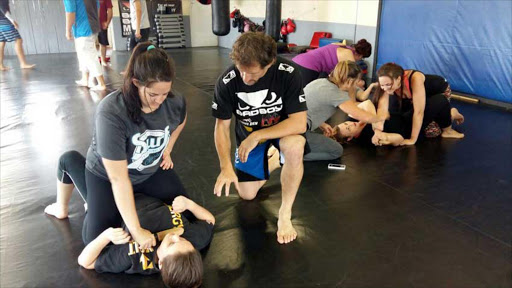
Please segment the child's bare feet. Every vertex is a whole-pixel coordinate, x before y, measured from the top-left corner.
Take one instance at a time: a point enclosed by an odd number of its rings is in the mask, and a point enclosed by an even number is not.
[[[454,138],[459,139],[464,137],[464,134],[458,132],[450,127],[446,128],[444,128],[442,133],[441,136],[441,137],[446,138]]]
[[[68,217],[68,209],[67,207],[63,207],[57,203],[54,203],[47,206],[44,211],[47,214],[55,217],[58,219],[64,219]]]
[[[7,71],[11,69],[10,67],[4,66],[0,66],[0,71]]]

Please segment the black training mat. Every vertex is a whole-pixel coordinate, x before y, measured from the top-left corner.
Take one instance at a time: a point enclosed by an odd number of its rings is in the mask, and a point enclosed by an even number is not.
[[[466,116],[466,122],[457,129],[467,135],[463,140],[432,139],[411,147],[362,147],[352,144],[346,145],[342,163],[348,165],[345,171],[326,170],[328,162],[305,163],[305,173],[293,210],[293,222],[299,234],[297,241],[287,245],[279,245],[276,240],[277,215],[281,199],[278,170],[254,201],[241,201],[233,188],[231,196],[218,198],[213,195],[213,187],[220,169],[213,139],[214,119],[211,115],[211,99],[216,78],[230,64],[229,50],[220,47],[168,50],[175,60],[178,74],[173,88],[186,95],[188,111],[188,122],[174,149],[172,157],[177,172],[192,198],[215,214],[217,222],[212,243],[204,255],[204,287],[511,287],[512,195],[512,114],[502,109],[451,101]],[[73,149],[85,154],[91,140],[95,108],[105,93],[92,92],[74,85],[79,76],[76,54],[28,55],[29,62],[38,65],[33,71],[12,70],[0,73],[1,121],[1,206],[0,217],[1,287],[164,287],[159,276],[99,274],[79,267],[77,258],[82,249],[81,230],[84,213],[83,202],[76,192],[71,199],[69,220],[58,220],[43,214],[46,205],[55,202],[57,160],[61,153]],[[106,77],[110,90],[122,84],[121,72],[130,55],[126,52],[114,52]],[[12,56],[4,59],[6,66],[17,67],[17,59]]]

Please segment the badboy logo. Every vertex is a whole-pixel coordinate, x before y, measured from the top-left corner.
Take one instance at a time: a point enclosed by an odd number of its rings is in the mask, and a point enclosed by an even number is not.
[[[231,70],[228,74],[223,77],[223,82],[224,84],[228,84],[232,79],[236,77],[236,74],[234,70]]]
[[[281,70],[286,71],[290,73],[292,73],[294,71],[294,67],[287,64],[281,63],[280,64],[278,68],[278,70]]]
[[[140,172],[146,168],[156,165],[159,161],[162,155],[164,149],[167,145],[170,137],[169,126],[168,126],[163,130],[147,130],[143,133],[138,133],[132,136],[132,142],[134,146],[136,146],[131,159],[133,161],[128,166],[129,169],[136,169]]]
[[[268,89],[264,89],[256,92],[249,92],[251,93],[242,92],[236,93],[237,97],[239,98],[239,102],[236,111],[237,114],[243,117],[274,113],[281,111],[283,107],[282,102],[282,98],[277,96],[275,92],[268,93]]]

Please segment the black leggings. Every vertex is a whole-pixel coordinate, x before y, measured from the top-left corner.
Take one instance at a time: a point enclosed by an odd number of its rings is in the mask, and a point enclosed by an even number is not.
[[[115,202],[111,185],[109,181],[95,175],[85,168],[85,159],[78,151],[70,151],[63,154],[59,160],[59,166],[57,174],[59,181],[68,184],[74,183],[81,196],[87,201],[88,209],[82,232],[83,241],[86,245],[93,240],[106,229],[110,227],[122,227],[122,218],[118,210]],[[188,198],[189,197],[176,173],[171,169],[167,170],[159,169],[156,173],[142,183],[133,186],[134,193],[141,193],[161,200],[170,206],[175,197],[182,195]],[[189,219],[194,218],[189,211],[184,211],[183,215]]]
[[[451,112],[451,108],[452,108],[450,103],[444,94],[437,94],[430,96],[426,97],[426,100],[422,125],[420,135],[419,133],[418,140],[419,140],[425,137],[424,129],[434,120],[441,128],[446,128],[452,125]],[[402,102],[402,111],[407,111],[403,113],[406,123],[410,123],[412,130],[412,120],[414,111],[412,101],[408,99],[404,99]]]

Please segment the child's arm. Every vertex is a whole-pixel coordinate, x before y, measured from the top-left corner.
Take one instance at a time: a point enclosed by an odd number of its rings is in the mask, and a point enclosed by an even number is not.
[[[363,101],[367,100],[370,94],[370,93],[374,87],[378,85],[377,81],[376,83],[369,84],[369,87],[365,90],[364,91],[360,90],[357,91],[357,95],[356,96],[357,100],[362,102]]]
[[[115,244],[121,244],[128,243],[131,238],[129,234],[121,228],[109,228],[104,231],[95,239],[87,245],[81,253],[78,258],[78,264],[83,267],[87,269],[94,269],[95,262],[103,249],[111,242]]]
[[[194,216],[200,220],[203,220],[211,224],[215,224],[215,219],[213,215],[207,210],[193,201],[183,196],[179,196],[174,199],[172,206],[175,212],[181,213],[186,210],[188,210],[194,214]]]

